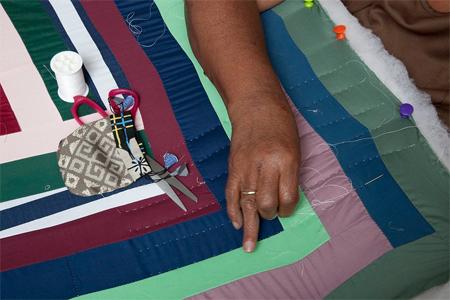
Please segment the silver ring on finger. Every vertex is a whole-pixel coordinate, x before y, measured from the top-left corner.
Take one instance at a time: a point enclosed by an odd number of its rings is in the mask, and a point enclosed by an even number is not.
[[[244,195],[254,195],[258,192],[254,191],[242,191],[241,193]]]

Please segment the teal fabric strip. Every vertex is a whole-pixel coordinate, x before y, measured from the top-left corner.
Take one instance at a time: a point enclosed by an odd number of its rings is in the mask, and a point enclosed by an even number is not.
[[[404,119],[400,117],[399,112],[400,101],[387,89],[351,48],[346,40],[337,40],[333,29],[334,25],[318,2],[312,9],[308,8],[296,1],[288,1],[273,9],[284,21],[289,33],[296,44],[306,56],[317,76],[327,89],[335,98],[353,117],[370,130],[373,139],[382,159],[390,173],[414,205],[441,237],[448,242],[449,231],[448,218],[450,192],[449,187],[450,175],[445,167],[441,163],[411,119]],[[342,141],[342,143],[352,143],[356,141]]]
[[[328,295],[325,299],[409,299],[434,286],[446,283],[449,279],[449,249],[448,244],[443,243],[442,239],[435,233],[388,252],[349,279]]]
[[[306,55],[312,67],[321,81],[347,111],[370,130],[381,157],[391,174],[418,210],[433,227],[437,233],[425,237],[390,251],[352,277],[325,298],[332,299],[375,299],[409,298],[435,285],[442,284],[449,280],[449,200],[449,174],[429,146],[426,140],[415,126],[414,121],[401,119],[398,114],[398,108],[401,103],[380,81],[352,50],[346,41],[338,41],[332,29],[336,25],[329,21],[322,25],[325,13],[319,3],[315,2],[315,6],[311,9],[304,8],[298,2],[287,1],[274,9],[284,20],[290,34],[297,45]],[[350,88],[351,80],[356,77],[357,85]],[[392,230],[402,230],[393,225]]]

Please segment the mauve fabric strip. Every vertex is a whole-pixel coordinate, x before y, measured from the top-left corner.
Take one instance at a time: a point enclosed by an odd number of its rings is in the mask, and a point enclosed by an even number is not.
[[[371,218],[341,167],[332,150],[318,134],[311,127],[287,96],[294,112],[300,138],[301,151],[304,158],[300,175],[301,186],[313,208],[330,235],[330,240],[305,258],[291,265],[250,276],[205,292],[192,297],[192,299],[285,299],[316,299],[324,297],[339,285],[359,271],[381,255],[392,249],[390,243],[375,223]],[[298,213],[309,213],[304,211]]]
[[[321,299],[338,286],[357,272],[391,249],[390,243],[368,215],[358,223],[333,237],[305,258],[298,262],[287,266],[257,274],[219,287],[189,298],[198,300],[203,299]]]
[[[16,132],[20,132],[21,130],[20,126],[12,109],[10,105],[7,97],[5,93],[1,84],[0,85],[0,118],[1,122],[0,129],[0,135],[4,135],[11,134]]]
[[[328,144],[332,146],[339,162],[369,213],[394,247],[397,247],[433,233],[434,230],[413,205],[386,168],[380,156],[368,129],[351,116],[329,92],[318,79],[305,56],[292,40],[284,24],[283,19],[271,10],[261,14],[265,30],[266,42],[270,59],[285,89],[298,109],[314,129]],[[404,230],[400,232],[392,229],[391,224],[396,227],[401,226]],[[311,114],[309,110],[317,110],[322,114]],[[353,86],[342,88],[348,90]]]

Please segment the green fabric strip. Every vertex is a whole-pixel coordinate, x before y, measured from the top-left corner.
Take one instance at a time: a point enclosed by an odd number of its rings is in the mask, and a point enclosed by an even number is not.
[[[378,79],[353,51],[345,40],[339,41],[333,31],[334,24],[330,22],[328,17],[317,1],[312,9],[305,8],[300,2],[287,1],[273,10],[282,17],[293,40],[306,56],[319,79],[341,105],[355,118],[369,129],[383,161],[391,174],[414,205],[436,231],[436,233],[388,252],[370,265],[362,270],[340,286],[327,297],[331,299],[409,298],[431,287],[448,281],[449,275],[449,200],[449,174],[420,132],[415,127],[414,121],[400,118],[398,108],[401,103]]]
[[[357,120],[369,129],[379,152],[387,168],[404,192],[419,211],[433,227],[440,236],[448,242],[449,230],[448,225],[449,197],[449,189],[450,175],[430,147],[411,119],[401,119],[398,109],[401,103],[379,80],[376,76],[361,60],[351,48],[346,40],[337,40],[336,35],[333,31],[334,23],[324,21],[329,19],[326,13],[321,7],[319,3],[314,4],[313,11],[296,1],[287,1],[273,10],[283,18],[289,33],[296,44],[307,57],[313,69],[323,84],[343,107]]]
[[[75,299],[181,299],[253,274],[284,266],[296,262],[310,253],[329,239],[328,235],[319,220],[301,191],[301,195],[297,213],[293,217],[281,219],[285,230],[281,233],[259,242],[256,251],[251,254],[246,253],[240,248],[206,260],[147,279],[110,289],[78,297]],[[304,214],[297,214],[300,210]]]
[[[449,247],[441,240],[439,236],[435,233],[400,247],[388,252],[371,264],[345,282],[327,296],[325,299],[409,299],[426,290],[434,286],[446,283],[449,277]]]
[[[0,202],[2,202],[41,193],[63,187],[65,186],[61,176],[57,162],[56,153],[52,152],[47,154],[2,164],[0,166],[0,172],[1,176],[0,185]]]
[[[137,131],[138,134],[140,138],[143,143],[144,148],[146,153],[151,157],[154,158],[154,156],[148,139],[146,134],[144,130],[139,130],[141,131]]]
[[[22,39],[34,63],[42,78],[51,97],[63,120],[73,119],[70,109],[73,103],[68,103],[60,99],[57,92],[58,88],[57,83],[50,72],[50,61],[53,56],[59,52],[69,50],[57,31],[49,17],[39,1],[2,0],[1,4],[10,18],[15,27]],[[83,116],[90,113],[88,108],[81,106],[78,111],[79,115]],[[29,97],[33,97],[32,90]],[[89,98],[94,99],[90,93]]]
[[[46,154],[6,163],[0,165],[0,173],[1,177],[0,186],[0,202],[3,202],[19,198],[37,194],[63,187],[65,186],[58,168],[56,152]],[[138,131],[144,145],[145,151],[153,157],[153,154],[144,130]],[[30,174],[39,174],[39,176],[33,176],[33,180],[30,180]]]
[[[166,1],[168,0],[155,0],[163,18],[171,33],[186,54],[192,62],[197,72],[198,76],[219,119],[228,137],[231,138],[231,124],[224,104],[220,96],[214,86],[204,72],[193,53],[188,40],[184,16],[184,2],[181,0]]]
[[[87,299],[177,299],[184,298],[250,275],[291,264],[303,258],[324,243],[330,238],[322,224],[301,191],[301,196],[296,212],[292,217],[279,219],[285,230],[279,234],[259,242],[257,249],[253,254],[247,254],[240,248],[200,262],[150,278],[118,287],[83,296],[76,298]],[[194,64],[200,79],[217,114],[228,136],[231,137],[231,126],[226,109],[218,93],[207,77],[203,74],[203,70],[193,54],[188,41],[184,19],[184,5],[182,0],[170,1],[155,0],[169,30]],[[205,274],[217,274],[206,281]]]

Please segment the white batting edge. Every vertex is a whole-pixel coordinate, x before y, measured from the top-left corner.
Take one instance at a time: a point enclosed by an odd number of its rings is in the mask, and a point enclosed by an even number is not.
[[[388,53],[381,41],[372,31],[362,26],[357,19],[351,14],[340,0],[315,0],[320,2],[321,5],[335,24],[344,24],[347,28],[345,34],[349,43],[352,48],[369,68],[373,71],[378,78],[402,103],[410,103],[414,108],[413,118],[418,128],[440,161],[450,170],[450,135],[448,129],[438,117],[429,95],[419,90],[410,78],[406,69],[403,63],[392,55]],[[387,78],[386,74],[391,74]]]

